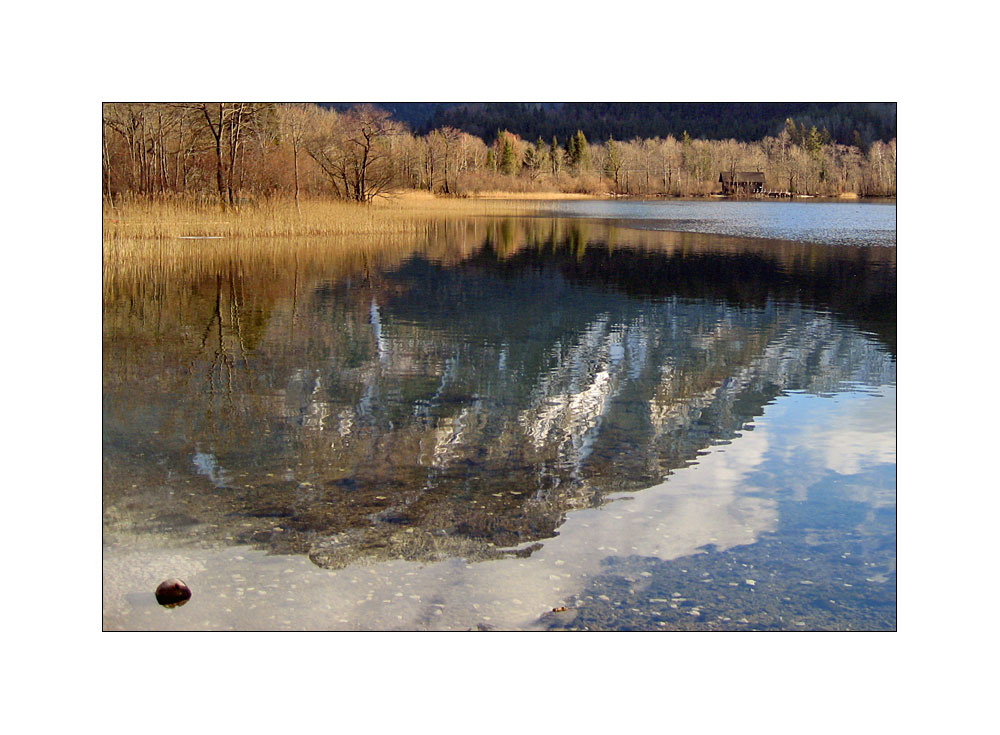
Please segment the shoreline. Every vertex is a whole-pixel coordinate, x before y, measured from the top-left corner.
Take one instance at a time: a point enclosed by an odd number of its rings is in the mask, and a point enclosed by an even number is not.
[[[641,217],[595,217],[590,213],[554,212],[546,206],[572,201],[609,201],[606,197],[578,196],[522,198],[515,192],[493,192],[487,197],[441,197],[425,192],[404,192],[395,197],[364,205],[334,200],[308,199],[296,204],[293,200],[277,199],[261,203],[249,203],[235,210],[189,200],[129,201],[112,208],[106,202],[102,216],[102,241],[105,262],[126,262],[135,257],[149,257],[151,247],[161,255],[195,255],[213,243],[260,241],[261,245],[283,239],[306,241],[333,238],[361,239],[374,242],[436,232],[448,223],[473,218],[549,218],[599,221],[630,230],[686,233],[777,242],[826,243],[816,241],[668,227],[669,219],[657,220],[659,227]],[[627,201],[656,203],[707,202],[704,197],[660,199],[619,197]],[[855,200],[813,198],[807,202],[895,204],[895,199]],[[761,201],[732,199],[729,201]]]
[[[718,194],[694,195],[632,195],[607,193],[601,194],[586,194],[551,192],[482,192],[484,193],[453,197],[432,195],[436,199],[526,200],[541,201],[585,200],[598,201],[614,200],[659,202],[680,201],[707,201],[712,200],[754,202],[782,202],[812,200],[837,203],[841,202],[896,203],[896,197],[865,197],[857,194],[832,196],[824,195],[793,195],[789,197],[737,197]]]

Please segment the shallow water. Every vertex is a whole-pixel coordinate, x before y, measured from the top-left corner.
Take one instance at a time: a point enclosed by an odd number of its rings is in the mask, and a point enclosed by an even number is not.
[[[896,205],[894,201],[818,201],[796,200],[595,200],[563,201],[545,207],[552,215],[627,220],[633,226],[647,229],[694,232],[859,246],[896,246]]]
[[[278,255],[270,262],[212,259],[185,269],[156,268],[110,274],[104,283],[104,624],[107,629],[589,630],[886,630],[895,628],[895,247],[856,248],[631,230],[589,222],[536,219],[456,222],[403,250],[361,252],[355,257]],[[183,578],[195,593],[183,608],[160,609],[151,592],[161,580]]]

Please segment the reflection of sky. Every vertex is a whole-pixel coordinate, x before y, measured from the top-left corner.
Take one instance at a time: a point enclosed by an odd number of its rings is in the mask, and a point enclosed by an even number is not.
[[[780,443],[781,449],[774,452],[775,459],[782,459],[786,467],[795,467],[794,472],[788,472],[791,488],[797,490],[797,499],[804,500],[805,489],[831,472],[841,476],[857,475],[872,467],[896,463],[895,387],[882,387],[877,396],[862,392],[838,394],[832,397],[819,398],[804,394],[793,394],[786,396],[772,407],[768,415],[787,431],[796,431],[798,436]],[[816,411],[817,401],[821,401],[823,421],[809,419]],[[866,500],[858,499],[873,505],[885,505],[870,494]]]
[[[229,481],[229,473],[224,470],[220,465],[216,457],[213,454],[199,451],[194,454],[192,461],[197,473],[207,477],[217,487],[224,487]]]
[[[603,201],[583,200],[560,202],[550,207],[557,213],[596,218],[620,218],[635,221],[647,220],[653,229],[710,233],[738,236],[759,237],[854,245],[896,245],[896,207],[894,203],[771,201]]]
[[[693,466],[678,471],[659,486],[617,497],[603,507],[570,513],[556,536],[527,558],[467,564],[460,559],[430,565],[399,561],[376,564],[357,564],[338,571],[319,569],[302,557],[277,557],[238,547],[215,551],[113,547],[105,550],[105,626],[109,628],[220,628],[467,629],[483,622],[499,628],[526,628],[552,607],[569,604],[603,568],[609,558],[637,555],[668,560],[688,556],[709,543],[721,549],[752,543],[779,523],[777,494],[812,486],[825,478],[857,475],[895,462],[895,388],[883,388],[879,394],[857,393],[823,397],[807,394],[783,395],[767,407],[752,429],[730,443],[710,448]],[[174,610],[160,610],[152,599],[152,591],[163,578],[183,575],[194,591],[192,603]],[[895,502],[885,491],[865,493],[861,477],[855,477],[852,501],[884,506]]]

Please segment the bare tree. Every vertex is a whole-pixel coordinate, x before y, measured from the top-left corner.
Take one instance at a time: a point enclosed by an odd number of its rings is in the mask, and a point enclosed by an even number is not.
[[[374,198],[387,192],[396,181],[396,169],[390,145],[392,138],[403,133],[402,126],[391,120],[388,112],[366,105],[350,109],[344,116],[332,111],[319,111],[316,115],[317,123],[312,134],[305,141],[306,150],[332,182],[339,196],[361,202],[371,202]]]
[[[244,193],[286,191],[299,210],[302,196],[321,172],[337,197],[366,203],[398,186],[420,187],[452,194],[463,189],[536,186],[567,190],[596,190],[600,185],[591,172],[603,172],[619,194],[708,194],[717,189],[719,172],[763,171],[770,185],[798,194],[889,196],[896,194],[896,142],[875,141],[863,148],[836,144],[827,134],[787,125],[778,135],[753,142],[692,139],[688,136],[593,144],[594,167],[579,163],[591,146],[573,135],[568,153],[579,165],[561,165],[563,149],[545,142],[527,143],[506,130],[489,147],[479,138],[452,128],[441,128],[425,136],[414,136],[382,110],[366,105],[342,113],[319,107],[230,102],[192,102],[169,104],[111,103],[102,106],[102,194],[110,206],[119,206],[122,196],[160,197],[179,192],[217,197],[222,208],[238,206]],[[514,178],[523,168],[525,179]]]
[[[401,132],[401,126],[392,120],[388,112],[368,105],[363,105],[349,110],[347,117],[349,132],[347,141],[354,146],[348,148],[353,187],[353,198],[360,202],[369,202],[390,188],[395,178],[395,166],[390,154],[389,140]]]
[[[346,133],[343,116],[336,112],[314,107],[310,109],[308,129],[303,141],[306,152],[313,159],[330,182],[334,192],[340,198],[350,198],[350,179],[348,169],[348,160],[345,152],[346,144]]]
[[[431,132],[443,144],[443,158],[444,194],[451,194],[454,188],[450,186],[449,180],[450,168],[453,175],[455,166],[452,165],[456,147],[463,135],[462,131],[452,127],[446,126]]]
[[[283,134],[283,139],[288,142],[292,149],[294,185],[294,199],[297,211],[300,212],[300,192],[299,159],[300,153],[304,148],[306,135],[309,124],[309,112],[300,106],[294,105],[282,105],[279,111],[279,120],[280,128]]]

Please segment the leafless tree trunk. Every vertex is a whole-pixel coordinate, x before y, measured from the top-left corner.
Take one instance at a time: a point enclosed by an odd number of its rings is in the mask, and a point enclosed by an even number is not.
[[[199,103],[198,108],[203,114],[207,128],[214,142],[215,172],[220,205],[224,210],[226,206],[226,189],[224,172],[222,138],[225,119],[225,109],[226,103],[218,103],[218,115],[214,123],[207,103]]]

